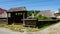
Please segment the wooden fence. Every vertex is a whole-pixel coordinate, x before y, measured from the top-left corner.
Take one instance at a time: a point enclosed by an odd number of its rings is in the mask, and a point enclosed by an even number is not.
[[[7,18],[0,18],[0,23],[7,23]]]
[[[38,20],[37,24],[36,22],[36,27],[40,27],[39,28],[44,26],[47,25],[53,24],[59,22],[59,20]]]

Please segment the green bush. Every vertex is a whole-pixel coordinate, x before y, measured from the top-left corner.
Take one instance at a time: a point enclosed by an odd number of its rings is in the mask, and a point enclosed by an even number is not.
[[[52,18],[43,16],[39,15],[40,16],[35,16],[36,19],[41,20],[52,20]]]
[[[52,20],[52,18],[43,16],[41,15],[35,16],[41,11],[27,11],[27,16],[32,16],[33,13],[35,17],[35,18],[39,20]]]

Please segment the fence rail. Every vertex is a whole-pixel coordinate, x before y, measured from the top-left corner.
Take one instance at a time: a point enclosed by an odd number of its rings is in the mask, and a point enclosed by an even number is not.
[[[0,23],[7,23],[7,18],[0,18]]]
[[[38,20],[38,22],[36,24],[37,27],[41,27],[45,25],[53,24],[58,22],[60,20]]]

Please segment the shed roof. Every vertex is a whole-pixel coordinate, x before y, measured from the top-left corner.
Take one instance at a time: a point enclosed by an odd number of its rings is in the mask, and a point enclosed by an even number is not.
[[[8,10],[8,12],[12,12],[19,11],[26,11],[26,8],[24,7],[18,7],[16,8],[12,8]]]

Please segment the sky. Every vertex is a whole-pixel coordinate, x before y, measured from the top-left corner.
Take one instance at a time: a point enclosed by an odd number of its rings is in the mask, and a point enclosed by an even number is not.
[[[52,10],[53,12],[57,12],[60,7],[60,0],[0,0],[0,8],[6,9],[7,10],[11,8],[20,7],[25,6],[27,10]]]

